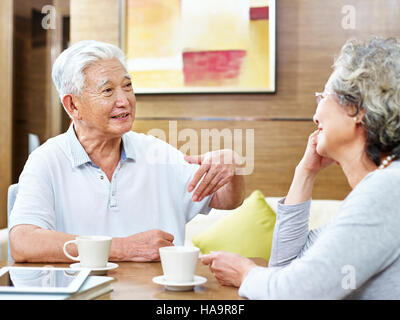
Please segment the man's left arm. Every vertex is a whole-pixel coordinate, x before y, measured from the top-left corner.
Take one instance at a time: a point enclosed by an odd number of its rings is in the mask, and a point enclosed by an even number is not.
[[[241,157],[235,152],[231,150],[217,150],[219,151],[209,152],[203,155],[195,156],[185,156],[185,160],[190,163],[194,163],[200,165],[188,187],[188,192],[192,192],[196,188],[192,196],[192,201],[201,201],[206,197],[213,194],[212,198],[209,205],[211,208],[227,210],[234,209],[243,203],[244,197],[245,185],[243,176],[237,174],[238,170],[243,164]]]

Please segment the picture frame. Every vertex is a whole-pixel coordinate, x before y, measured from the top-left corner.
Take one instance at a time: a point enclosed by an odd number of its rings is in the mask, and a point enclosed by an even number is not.
[[[128,71],[131,75],[136,94],[225,93],[276,93],[276,0],[168,0],[119,0],[120,47],[125,53],[127,59]]]

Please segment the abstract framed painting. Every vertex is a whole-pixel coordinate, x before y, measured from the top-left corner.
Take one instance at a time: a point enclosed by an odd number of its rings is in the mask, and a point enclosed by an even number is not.
[[[129,72],[132,76],[136,94],[172,93],[274,93],[276,78],[276,0],[127,0],[120,0],[120,44],[126,55]]]

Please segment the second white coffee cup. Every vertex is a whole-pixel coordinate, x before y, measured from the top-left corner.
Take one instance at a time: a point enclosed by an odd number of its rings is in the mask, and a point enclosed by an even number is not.
[[[193,281],[197,264],[198,259],[200,250],[196,247],[178,246],[159,247],[160,258],[165,280],[171,282],[175,282],[182,283],[189,282]]]
[[[74,240],[68,241],[64,243],[63,250],[65,255],[69,258],[75,261],[79,261],[81,267],[88,268],[103,268],[107,266],[111,244],[112,238],[107,236],[79,236]],[[75,244],[78,249],[78,256],[76,257],[70,255],[67,251],[67,246],[70,244]]]

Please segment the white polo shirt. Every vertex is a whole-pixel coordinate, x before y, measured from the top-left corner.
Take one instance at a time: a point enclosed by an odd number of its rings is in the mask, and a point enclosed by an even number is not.
[[[31,224],[46,229],[78,235],[108,235],[114,237],[122,237],[153,229],[160,229],[174,235],[176,245],[183,245],[185,234],[185,224],[199,213],[208,214],[210,210],[209,205],[212,195],[199,202],[191,202],[192,193],[187,192],[188,185],[199,166],[187,163],[183,158],[183,154],[172,146],[154,137],[130,131],[122,136],[121,159],[110,182],[102,170],[92,163],[88,155],[77,138],[72,125],[67,132],[51,139],[31,153],[20,176],[17,197],[9,219],[9,228],[22,224]]]

